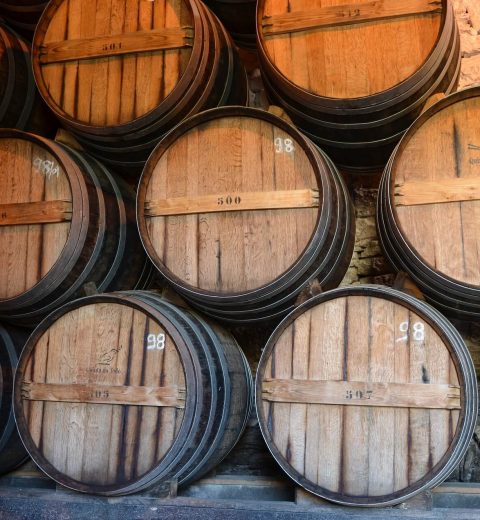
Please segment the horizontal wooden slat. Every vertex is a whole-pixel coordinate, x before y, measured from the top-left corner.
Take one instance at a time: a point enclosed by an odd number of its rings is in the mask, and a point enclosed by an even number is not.
[[[263,35],[268,36],[317,29],[349,25],[379,20],[424,14],[442,13],[442,0],[374,0],[369,2],[331,6],[326,6],[319,9],[294,12],[266,17],[263,20]]]
[[[413,384],[366,382],[339,381],[292,380],[266,379],[263,384],[262,398],[267,401],[293,403],[327,404],[336,405],[387,407],[438,409],[460,409],[460,387],[444,384]]]
[[[61,62],[108,57],[128,54],[161,50],[175,49],[192,46],[193,34],[193,28],[163,28],[146,31],[140,31],[112,36],[99,36],[90,38],[69,40],[50,43],[40,46],[39,57],[40,64],[56,63]]]
[[[56,201],[49,201],[11,204],[0,204],[0,226],[22,225],[58,223],[72,220],[72,202],[58,200]]]
[[[146,201],[145,206],[145,216],[150,217],[181,215],[205,213],[257,210],[306,208],[319,207],[319,195],[317,190],[301,190],[239,193],[209,195],[203,196],[174,198],[155,201]]]
[[[57,384],[30,382],[24,382],[22,386],[22,398],[26,400],[60,402],[76,402],[81,403],[126,405],[143,406],[184,408],[185,398],[185,390],[176,386],[158,387],[124,386],[111,386],[96,384]]]
[[[458,178],[430,181],[422,181],[408,182],[396,185],[394,191],[396,206],[408,206],[455,202],[480,200],[480,177],[474,178]]]

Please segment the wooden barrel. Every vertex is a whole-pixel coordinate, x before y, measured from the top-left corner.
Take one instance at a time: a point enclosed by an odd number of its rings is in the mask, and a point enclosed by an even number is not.
[[[224,25],[238,46],[249,49],[256,49],[256,0],[205,0],[205,4],[212,10]]]
[[[130,493],[169,481],[185,485],[213,468],[234,446],[243,430],[251,410],[253,385],[248,364],[232,335],[190,311],[174,306],[151,292],[130,292],[88,297],[71,303],[53,313],[33,332],[22,354],[16,375],[14,400],[15,416],[22,439],[33,459],[44,472],[61,484],[79,491],[107,495],[117,495]],[[77,425],[73,431],[69,424]]]
[[[272,334],[261,357],[256,379],[256,402],[261,430],[273,456],[290,477],[307,490],[329,500],[346,505],[365,506],[394,505],[442,482],[457,466],[469,445],[477,419],[477,390],[475,370],[467,348],[458,332],[441,314],[427,304],[400,292],[379,286],[358,286],[334,290],[307,301],[287,317]]]
[[[437,103],[422,115],[409,130],[400,143],[384,172],[379,193],[377,217],[379,235],[384,251],[396,269],[408,272],[431,303],[450,316],[471,320],[480,317],[480,272],[478,214],[480,207],[480,134],[477,122],[480,115],[480,88],[473,88],[451,95]]]
[[[383,167],[404,132],[420,113],[428,98],[436,92],[450,92],[456,88],[460,66],[459,34],[450,0],[384,0],[379,4],[355,0],[346,5],[344,0],[297,2],[291,5],[288,1],[259,0],[257,14],[259,56],[267,91],[273,102],[283,107],[298,127],[327,152],[337,165],[359,172]]]
[[[139,240],[135,219],[134,193],[120,182],[114,180],[110,173],[94,159],[58,143],[34,135],[12,130],[0,130],[0,266],[0,314],[4,320],[31,326],[56,307],[91,290],[106,291],[144,288],[143,277],[148,275],[148,261]]]
[[[0,128],[14,128],[38,133],[47,136],[52,135],[55,125],[52,117],[39,96],[36,88],[31,65],[30,47],[25,40],[19,36],[10,28],[0,21]]]
[[[137,192],[137,217],[141,238],[149,256],[166,280],[193,305],[216,318],[233,322],[250,322],[273,319],[286,314],[303,288],[317,278],[323,289],[335,288],[343,278],[352,256],[354,236],[354,219],[350,198],[339,174],[329,159],[286,121],[265,111],[241,107],[225,107],[204,112],[189,119],[178,126],[161,141],[148,160]]]
[[[28,455],[18,435],[14,417],[12,402],[14,373],[18,363],[18,357],[27,339],[28,335],[25,331],[6,326],[0,325],[0,474],[8,473],[27,459]]]
[[[41,15],[48,2],[41,0],[0,0],[0,16],[4,17],[8,24],[27,37],[31,38]]]
[[[97,8],[97,0],[52,0],[46,9],[38,25],[33,44],[33,64],[35,77],[41,94],[65,127],[73,131],[84,146],[95,156],[114,169],[132,175],[139,173],[159,138],[187,116],[209,108],[231,104],[247,104],[247,80],[244,68],[226,31],[211,12],[198,0],[167,0],[163,2],[129,1],[123,0],[114,4],[108,2]]]

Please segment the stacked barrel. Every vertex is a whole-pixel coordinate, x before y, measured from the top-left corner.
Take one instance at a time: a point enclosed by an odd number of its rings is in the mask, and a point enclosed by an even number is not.
[[[185,486],[212,470],[231,452],[245,429],[255,400],[261,432],[277,464],[301,487],[330,501],[353,506],[393,505],[442,482],[465,455],[477,418],[476,374],[467,347],[454,326],[439,312],[469,320],[479,318],[480,266],[477,223],[480,89],[447,96],[420,115],[433,95],[455,91],[459,73],[459,33],[449,0],[330,1],[169,0],[155,1],[53,0],[47,4],[25,0],[19,3],[0,2],[0,16],[30,36],[35,23],[31,65],[28,43],[1,21],[0,32],[0,321],[0,466],[8,471],[29,456],[45,473],[61,485],[80,492],[116,496],[143,491],[160,485]],[[378,230],[386,255],[397,270],[408,273],[430,303],[382,286],[341,287],[355,247],[355,211],[348,188],[352,180],[341,169],[362,173],[385,167],[378,203]],[[248,107],[251,92],[242,56],[256,63],[272,106]],[[255,391],[249,363],[242,350],[246,329],[250,336],[270,335],[259,361]],[[63,127],[53,140],[52,117]]]

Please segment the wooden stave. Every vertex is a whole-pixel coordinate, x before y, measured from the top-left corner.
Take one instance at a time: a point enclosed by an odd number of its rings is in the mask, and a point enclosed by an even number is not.
[[[394,161],[406,145],[410,136],[426,121],[444,108],[456,102],[480,95],[480,87],[473,87],[452,94],[436,103],[421,115],[410,128],[396,148],[385,168],[380,184],[377,202],[377,228],[382,248],[389,260],[396,270],[406,271],[416,282],[434,306],[440,306],[449,315],[463,319],[480,316],[480,287],[465,283],[460,283],[452,278],[434,269],[423,261],[408,239],[401,231],[396,218],[395,206],[393,202],[393,183],[392,170]]]
[[[18,429],[27,450],[35,461],[46,474],[64,486],[77,491],[107,496],[115,496],[133,493],[157,485],[160,480],[176,480],[179,474],[183,483],[187,479],[198,478],[200,474],[210,469],[207,464],[193,469],[188,475],[181,475],[182,469],[181,464],[194,464],[198,461],[193,457],[198,450],[197,441],[201,440],[203,447],[207,445],[209,439],[201,439],[204,432],[204,422],[210,420],[207,415],[211,410],[211,389],[216,387],[217,376],[228,377],[226,369],[231,370],[231,366],[222,365],[216,374],[213,366],[206,364],[212,353],[222,355],[222,343],[208,345],[201,337],[196,337],[193,328],[181,330],[183,325],[189,322],[183,320],[182,316],[189,316],[195,328],[202,321],[204,327],[212,333],[212,325],[198,316],[170,304],[154,292],[128,291],[88,297],[74,301],[55,311],[34,330],[23,352],[15,377],[14,407]],[[41,454],[30,438],[22,411],[21,400],[22,371],[25,365],[26,358],[33,350],[36,340],[48,329],[48,325],[70,310],[92,303],[122,303],[145,313],[154,320],[158,320],[173,339],[180,353],[186,376],[187,393],[186,398],[186,417],[183,421],[174,444],[158,465],[141,478],[122,486],[111,485],[98,487],[86,485],[58,472]],[[223,331],[233,340],[241,365],[245,381],[245,411],[243,420],[239,422],[235,442],[242,433],[248,419],[253,401],[253,382],[248,364],[243,354],[232,336]],[[199,347],[192,348],[194,338],[198,340]],[[211,381],[205,380],[205,373],[210,373]],[[236,395],[239,389],[238,384],[235,392],[231,391],[231,396]],[[230,450],[233,446],[232,439],[228,444]],[[225,456],[225,446],[220,453]],[[172,312],[164,312],[168,308]]]
[[[6,473],[14,469],[21,464],[28,458],[28,454],[24,448],[17,431],[15,424],[12,405],[13,383],[14,372],[18,362],[18,356],[27,338],[28,334],[24,331],[0,325],[0,474]]]
[[[265,0],[259,0],[257,6],[257,34],[260,64],[265,73],[275,79],[276,87],[287,96],[289,95],[294,99],[301,99],[302,104],[312,110],[319,109],[326,114],[340,112],[340,116],[344,112],[355,111],[356,114],[364,112],[378,111],[380,107],[385,108],[397,103],[398,98],[406,95],[411,89],[415,89],[426,75],[432,75],[439,61],[442,47],[451,39],[456,23],[453,8],[449,0],[442,0],[445,7],[442,13],[442,26],[435,46],[431,54],[417,72],[395,87],[373,95],[364,97],[348,99],[321,97],[296,86],[279,72],[275,65],[271,63],[264,49],[262,33],[260,29],[262,20],[263,7]]]
[[[347,189],[340,175],[331,161],[319,148],[318,150],[330,165],[336,185],[339,204],[337,212],[337,228],[334,233],[329,254],[324,258],[316,260],[304,274],[303,278],[296,283],[270,298],[256,302],[248,302],[242,305],[229,302],[213,305],[200,299],[189,299],[190,303],[204,313],[214,318],[232,324],[248,324],[276,320],[282,318],[296,307],[296,299],[301,291],[314,281],[318,282],[322,291],[331,290],[340,284],[348,268],[353,251],[355,238],[354,208]]]
[[[176,290],[195,305],[201,302],[202,311],[231,306],[241,308],[243,304],[251,308],[252,302],[263,301],[285,290],[291,291],[291,286],[303,275],[302,285],[312,278],[312,272],[318,272],[318,265],[311,267],[316,262],[321,262],[324,258],[319,259],[320,251],[323,247],[330,248],[334,230],[338,224],[332,216],[332,212],[337,211],[336,206],[339,202],[336,193],[343,195],[339,199],[350,215],[352,206],[347,192],[335,171],[332,163],[327,161],[323,155],[287,122],[269,113],[255,109],[239,107],[223,108],[204,112],[185,121],[170,132],[159,144],[151,156],[140,181],[137,197],[137,219],[142,240],[147,253],[162,275]],[[146,185],[153,171],[155,160],[164,153],[177,138],[196,125],[223,116],[247,116],[256,117],[273,123],[292,135],[299,143],[303,143],[304,149],[311,158],[312,163],[322,181],[323,208],[320,213],[315,237],[307,247],[302,257],[289,270],[276,280],[253,291],[225,294],[202,290],[188,285],[166,269],[153,248],[146,229],[143,207]],[[346,219],[345,224],[349,226],[350,247],[353,234],[351,229],[352,223],[351,219]],[[297,284],[294,293],[295,297],[301,289]],[[220,314],[211,315],[221,319]],[[304,275],[309,270],[309,275]],[[345,241],[344,235],[341,240]]]
[[[314,297],[299,306],[278,325],[269,338],[260,359],[255,382],[257,415],[261,432],[270,452],[287,475],[303,488],[318,496],[341,505],[360,507],[382,507],[396,505],[426,490],[434,487],[446,479],[459,463],[467,449],[476,424],[478,398],[476,372],[468,349],[458,331],[442,314],[430,305],[407,294],[388,287],[377,285],[365,285],[338,288]],[[420,314],[437,332],[441,337],[449,341],[449,350],[456,365],[464,393],[464,399],[459,423],[463,423],[462,428],[457,427],[457,435],[452,443],[455,447],[448,452],[431,472],[437,469],[437,473],[430,478],[424,477],[416,488],[405,493],[401,490],[389,496],[375,497],[370,500],[363,497],[340,497],[336,494],[312,484],[288,464],[284,462],[283,457],[273,444],[268,428],[262,405],[262,379],[268,357],[275,346],[275,342],[288,325],[304,312],[318,304],[340,296],[367,295],[382,297],[394,302],[400,302],[409,309]],[[446,463],[442,466],[443,459],[447,459]]]
[[[79,183],[81,193],[89,197],[80,204],[78,194],[74,199],[75,207],[79,208],[77,215],[73,215],[71,234],[64,252],[50,272],[32,288],[14,298],[0,301],[0,312],[6,321],[27,326],[36,323],[49,312],[69,299],[81,296],[84,284],[93,282],[99,290],[107,290],[143,287],[142,274],[146,270],[151,268],[141,247],[134,218],[134,196],[126,186],[118,185],[107,170],[94,160],[78,153],[66,146],[44,140],[30,134],[12,131],[3,131],[0,135],[24,138],[47,147],[61,164],[66,165],[64,169],[71,180]],[[81,217],[85,209],[89,207],[89,218]],[[131,246],[134,252],[131,256],[125,256]]]

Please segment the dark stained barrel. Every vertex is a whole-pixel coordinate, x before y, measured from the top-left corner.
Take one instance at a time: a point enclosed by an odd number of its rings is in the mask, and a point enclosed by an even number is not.
[[[40,135],[51,136],[56,126],[53,117],[45,106],[36,89],[31,64],[30,48],[26,41],[0,20],[0,128],[12,128],[39,133]]]
[[[4,17],[8,24],[22,34],[31,39],[39,19],[48,2],[43,0],[0,0],[0,16]]]
[[[106,2],[98,9],[96,0],[52,0],[46,9],[39,23],[33,44],[33,64],[35,77],[41,94],[65,127],[74,132],[85,148],[107,165],[132,177],[139,173],[159,138],[186,117],[209,108],[247,102],[247,82],[246,73],[228,34],[215,16],[198,0],[168,0],[164,2],[128,1],[112,4]]]
[[[6,473],[14,469],[29,457],[18,435],[14,417],[12,402],[14,373],[18,363],[18,357],[27,339],[28,335],[25,331],[13,328],[14,327],[0,325],[0,474]]]
[[[337,289],[313,298],[300,306],[280,324],[269,339],[259,364],[256,382],[256,402],[261,430],[271,452],[284,471],[301,486],[320,497],[345,505],[360,506],[385,506],[400,503],[442,482],[457,466],[467,450],[476,424],[478,409],[476,374],[468,349],[453,325],[428,304],[398,291],[379,286],[359,286]]]
[[[351,260],[355,228],[351,201],[338,171],[325,155],[286,121],[270,113],[252,108],[225,107],[210,110],[189,119],[178,126],[161,141],[148,160],[137,192],[137,217],[141,238],[148,254],[163,277],[189,302],[211,316],[234,323],[248,323],[279,318],[291,310],[300,292],[316,280],[324,290],[335,287],[341,282]]]
[[[318,145],[324,149],[339,167],[360,172],[384,167],[391,153],[405,131],[421,112],[429,97],[438,92],[451,92],[456,89],[460,67],[460,40],[453,9],[449,0],[385,0],[379,4],[355,0],[346,5],[343,0],[334,0],[326,5],[322,0],[294,3],[259,0],[257,14],[258,45],[261,67],[268,94],[274,104],[282,106],[296,125]]]
[[[256,0],[205,0],[205,4],[212,10],[224,25],[238,46],[248,49],[256,50]]]
[[[128,292],[88,297],[69,304],[50,315],[32,334],[21,356],[15,382],[15,415],[21,437],[33,459],[45,473],[61,484],[78,491],[112,496],[131,493],[167,482],[189,483],[213,468],[233,448],[244,428],[252,406],[253,384],[248,363],[233,337],[224,330],[191,311],[174,306],[154,293]]]
[[[377,224],[382,246],[386,255],[397,270],[408,272],[429,301],[447,315],[467,320],[477,320],[480,316],[480,256],[479,252],[480,234],[479,228],[480,194],[480,134],[478,122],[480,115],[480,88],[472,88],[451,95],[433,105],[410,128],[400,143],[385,170],[380,186],[377,210]]]
[[[0,315],[4,320],[31,327],[52,310],[69,300],[85,295],[85,291],[108,291],[126,289],[144,288],[151,268],[139,240],[135,220],[134,193],[120,181],[116,181],[105,167],[89,156],[50,140],[15,130],[1,130],[0,135],[0,246]]]

